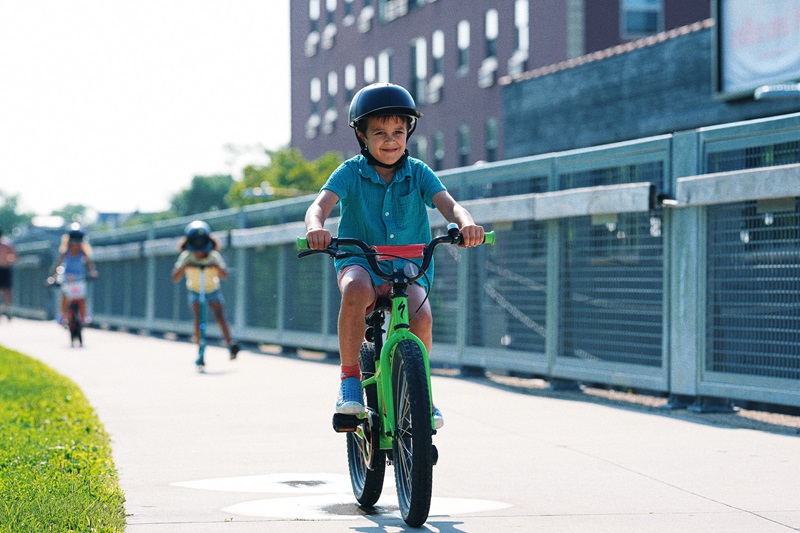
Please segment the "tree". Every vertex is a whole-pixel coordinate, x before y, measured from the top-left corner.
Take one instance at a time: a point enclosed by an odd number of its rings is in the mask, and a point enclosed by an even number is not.
[[[193,177],[190,187],[173,196],[171,203],[171,210],[178,216],[187,216],[230,207],[225,198],[234,184],[233,178],[229,175],[213,175],[211,176],[197,176]]]
[[[230,206],[240,206],[318,192],[328,177],[342,162],[342,156],[335,152],[328,152],[314,161],[306,161],[298,149],[284,148],[277,151],[266,150],[271,162],[265,167],[246,166],[243,170],[243,179],[233,185],[226,198]]]
[[[88,209],[87,206],[80,204],[68,204],[59,210],[55,210],[50,214],[62,217],[67,224],[73,222],[83,222]]]
[[[30,223],[34,215],[28,213],[24,214],[18,212],[18,195],[7,195],[0,190],[0,226],[6,236],[11,236],[13,229]]]

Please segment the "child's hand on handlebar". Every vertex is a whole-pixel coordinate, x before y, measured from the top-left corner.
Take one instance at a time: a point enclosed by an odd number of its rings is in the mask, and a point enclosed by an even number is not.
[[[463,240],[462,247],[470,247],[482,245],[484,241],[484,230],[482,226],[471,224],[463,226],[460,230]]]
[[[331,234],[329,230],[323,228],[319,228],[307,231],[306,238],[310,249],[319,250],[327,248],[331,243]]]

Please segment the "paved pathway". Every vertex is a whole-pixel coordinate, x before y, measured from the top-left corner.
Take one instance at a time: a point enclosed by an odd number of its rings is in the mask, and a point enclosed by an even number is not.
[[[88,397],[111,436],[115,461],[127,499],[128,533],[296,532],[347,531],[362,533],[386,533],[406,530],[396,513],[391,467],[387,469],[387,483],[377,514],[367,515],[354,505],[347,474],[344,438],[329,429],[339,369],[330,363],[244,352],[232,363],[222,348],[209,348],[207,374],[201,376],[193,370],[194,348],[186,343],[93,329],[85,332],[86,348],[69,348],[66,332],[52,323],[16,319],[0,323],[0,344],[38,358],[75,381]],[[512,531],[561,532],[781,532],[800,530],[800,437],[708,424],[594,403],[512,392],[482,381],[434,377],[434,392],[448,422],[435,438],[441,459],[435,470],[432,514],[423,531],[493,533]]]

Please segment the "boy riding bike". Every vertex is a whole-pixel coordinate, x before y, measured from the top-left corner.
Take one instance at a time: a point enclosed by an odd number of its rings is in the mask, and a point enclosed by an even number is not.
[[[361,147],[361,154],[346,161],[330,176],[305,216],[308,244],[311,249],[325,249],[331,242],[331,234],[323,225],[337,203],[341,204],[338,236],[360,239],[375,246],[426,243],[432,239],[426,207],[436,207],[447,221],[457,224],[463,237],[463,246],[477,246],[483,243],[484,229],[474,223],[469,212],[455,201],[435,174],[425,163],[408,155],[406,144],[421,116],[411,95],[399,85],[384,83],[365,86],[353,97],[349,112],[349,122]],[[359,355],[364,336],[364,317],[375,305],[378,298],[389,293],[390,285],[373,273],[362,256],[334,260],[342,297],[338,323],[338,336],[341,361],[341,383],[335,412],[342,414],[360,414],[364,412]],[[427,295],[433,275],[432,265],[428,277],[421,278],[407,288],[410,310],[416,310],[410,321],[411,332],[420,337],[429,353],[432,345],[432,317]],[[434,419],[437,429],[443,425],[442,414],[434,406]]]

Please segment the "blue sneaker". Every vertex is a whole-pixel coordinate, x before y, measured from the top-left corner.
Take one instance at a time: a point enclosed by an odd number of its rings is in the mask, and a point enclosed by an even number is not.
[[[342,414],[355,415],[361,414],[365,412],[361,382],[358,378],[351,377],[342,380],[336,406],[336,413]]]

